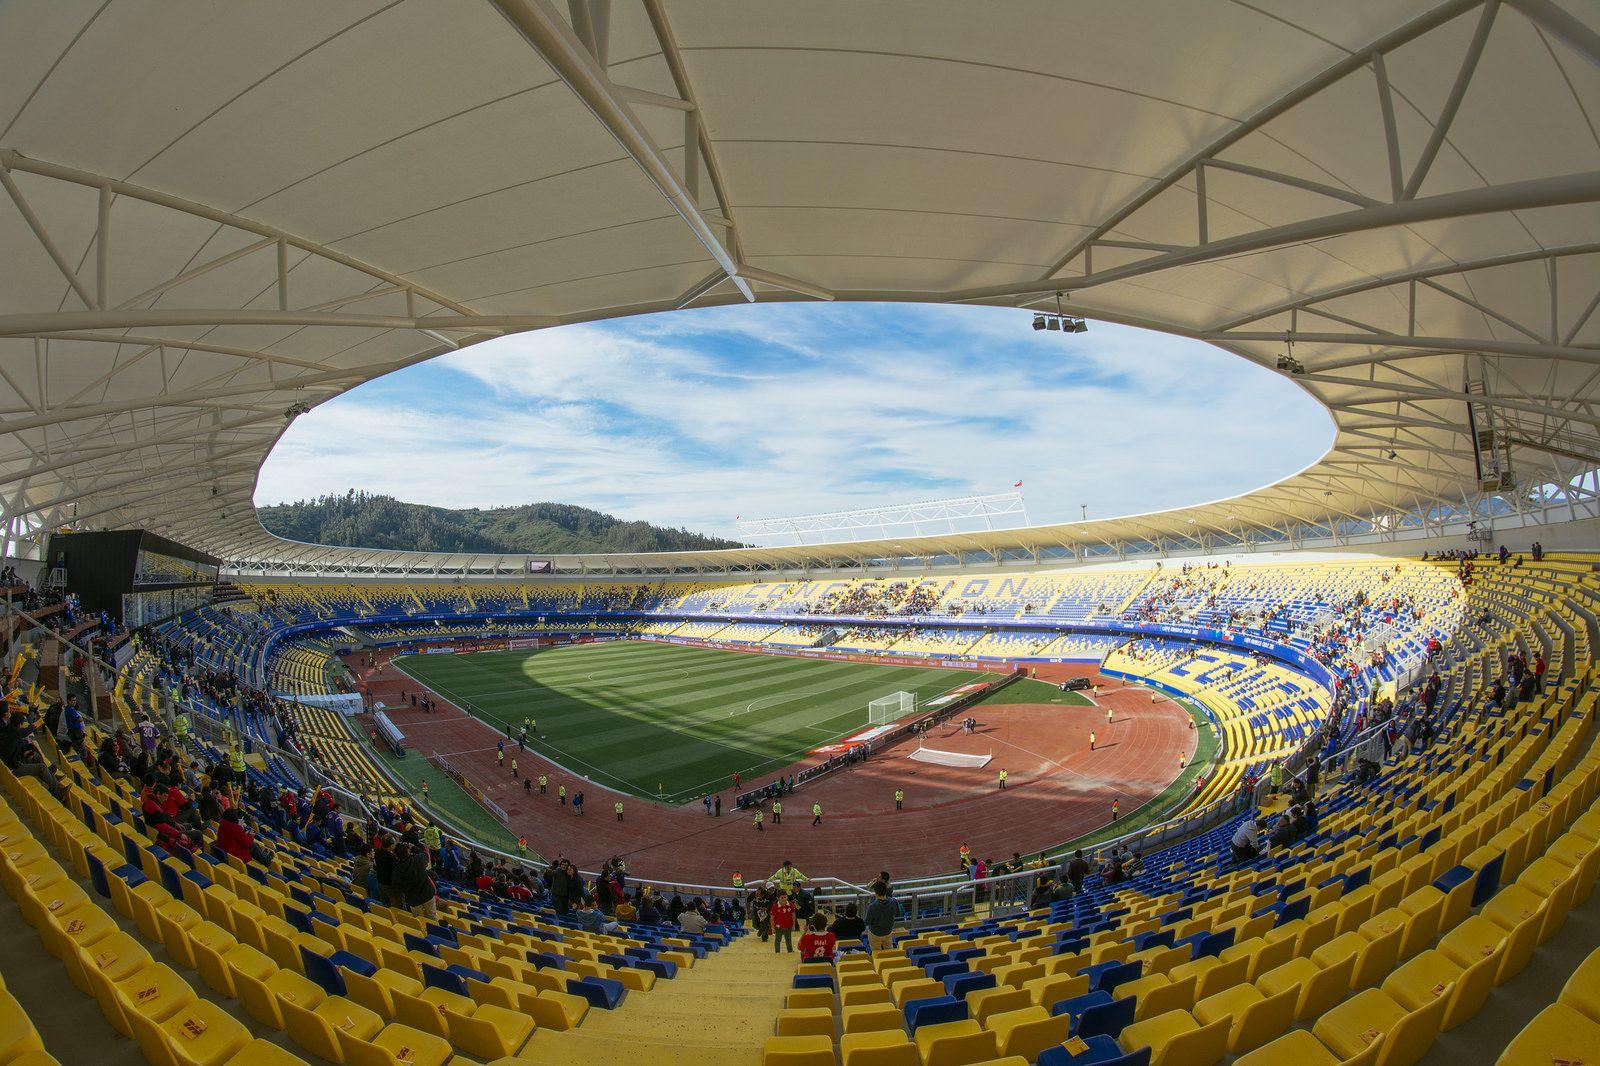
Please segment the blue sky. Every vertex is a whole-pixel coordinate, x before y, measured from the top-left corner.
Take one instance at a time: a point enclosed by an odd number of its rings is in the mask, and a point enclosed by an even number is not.
[[[1020,480],[1033,522],[1074,521],[1082,503],[1096,519],[1222,498],[1278,479],[1318,459],[1332,440],[1331,424],[1318,404],[1287,380],[1204,343],[1094,321],[1085,335],[1034,332],[1027,312],[983,307],[794,303],[701,309],[540,331],[486,342],[361,386],[318,407],[292,425],[263,468],[255,500],[264,505],[355,488],[446,507],[488,507],[546,500],[585,505],[622,516],[732,536],[735,517],[771,517],[1000,491]]]

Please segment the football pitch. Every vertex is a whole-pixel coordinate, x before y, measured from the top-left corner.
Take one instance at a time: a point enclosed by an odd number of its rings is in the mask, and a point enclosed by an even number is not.
[[[919,703],[955,687],[997,676],[973,670],[917,668],[759,654],[633,641],[620,641],[541,650],[404,656],[394,664],[429,689],[501,731],[519,729],[525,717],[536,721],[527,746],[589,780],[643,797],[683,803],[728,786],[734,771],[753,784],[804,757],[808,751],[865,727],[869,701],[902,690],[914,693]]]

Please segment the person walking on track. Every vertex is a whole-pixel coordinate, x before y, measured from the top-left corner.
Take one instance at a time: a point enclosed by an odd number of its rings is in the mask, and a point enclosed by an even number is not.
[[[903,810],[904,792],[902,788],[896,788],[894,795],[895,807],[896,811]]]
[[[757,806],[754,813],[754,825],[757,832],[764,832],[763,824],[764,818],[764,813],[761,807]]]
[[[812,807],[813,819],[812,826],[821,825],[823,812],[820,802],[815,802]]]
[[[774,799],[772,806],[772,812],[773,816],[772,821],[775,826],[781,823],[782,805],[781,801]]]
[[[562,784],[558,786],[558,801],[560,805],[566,805],[566,786]]]
[[[999,790],[1005,790],[1007,782],[1007,770],[1003,768],[999,771],[998,778],[998,786]]]
[[[1096,735],[1092,730],[1089,736],[1089,748],[1091,752],[1095,750],[1096,746]]]
[[[580,790],[574,795],[572,805],[574,813],[581,816],[583,812],[584,800],[584,793]]]
[[[1107,727],[1109,728],[1113,723],[1114,717],[1113,718],[1114,713],[1112,709],[1108,707],[1106,714]]]
[[[613,805],[617,822],[621,822],[624,820],[623,811],[623,804],[620,800]]]
[[[538,781],[539,793],[542,795],[547,793],[547,775],[540,773]]]
[[[511,772],[514,780],[518,778],[518,760],[514,755],[511,761]]]
[[[497,768],[503,768],[505,756],[503,741],[502,740],[497,748]]]

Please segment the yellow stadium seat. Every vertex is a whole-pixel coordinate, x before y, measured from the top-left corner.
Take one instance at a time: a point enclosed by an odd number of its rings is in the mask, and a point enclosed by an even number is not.
[[[337,1034],[341,1032],[369,1042],[384,1028],[379,1016],[343,997],[330,997],[312,1008],[280,999],[279,1004],[290,1037],[301,1047],[313,1055],[334,1063],[343,1063],[345,1059]]]
[[[1151,1066],[1215,1066],[1225,1056],[1230,1027],[1228,1018],[1202,1025],[1187,1011],[1180,1010],[1135,1022],[1123,1029],[1118,1041],[1125,1052],[1132,1052],[1147,1046],[1151,1048]]]
[[[1046,1049],[1067,1040],[1071,1020],[1067,1015],[1051,1016],[1044,1006],[1031,1006],[1022,1009],[993,1015],[984,1027],[994,1033],[1001,1056],[1020,1056],[1027,1062],[1035,1060]]]
[[[144,946],[131,936],[118,930],[101,936],[90,944],[72,943],[63,960],[75,985],[85,992],[92,991],[86,971],[92,967],[112,982],[120,981],[147,967],[153,960]]]
[[[1084,975],[1071,976],[1056,974],[1034,979],[1022,987],[1032,1004],[1048,1008],[1061,1000],[1087,993],[1089,989],[1089,978]]]
[[[1242,984],[1218,993],[1196,1004],[1193,1009],[1193,1017],[1204,1026],[1222,1020],[1229,1021],[1227,1046],[1230,1053],[1241,1054],[1250,1051],[1278,1037],[1292,1026],[1299,997],[1298,989],[1292,987],[1269,997],[1253,985]]]
[[[1589,955],[1570,976],[1559,997],[1559,1001],[1585,1015],[1600,1024],[1600,949]]]
[[[924,1066],[963,1066],[997,1057],[997,1041],[994,1033],[980,1028],[978,1023],[969,1019],[921,1026],[913,1036]]]
[[[880,985],[859,985],[840,990],[839,999],[841,1007],[870,1005],[875,1004],[893,1004],[892,994],[887,987]]]
[[[9,1063],[30,1052],[43,1052],[43,1044],[33,1024],[16,1000],[10,994],[0,992],[0,1062]]]
[[[787,1008],[780,1011],[776,1020],[776,1035],[785,1036],[818,1035],[834,1036],[834,1017],[831,1009],[827,1007],[803,1007],[801,1008]]]
[[[892,990],[895,1005],[903,1008],[906,1003],[914,1000],[944,996],[944,987],[941,981],[926,979],[921,980],[903,981],[893,986]]]
[[[131,976],[113,983],[118,1004],[126,1015],[138,1014],[158,1022],[166,1020],[193,1002],[196,998],[192,987],[179,975],[163,963],[153,963]]]
[[[267,1040],[257,1039],[247,1044],[227,1060],[226,1066],[310,1066],[304,1059]]]
[[[1242,1055],[1234,1060],[1234,1066],[1283,1066],[1288,1063],[1297,1066],[1343,1066],[1339,1057],[1329,1050],[1307,1030],[1293,1030],[1256,1050]],[[1378,1047],[1375,1043],[1365,1058],[1368,1063],[1375,1060]]]
[[[1377,1059],[1386,1066],[1412,1066],[1425,1055],[1436,1039],[1448,1000],[1441,996],[1413,1011],[1409,1011],[1381,989],[1367,989],[1322,1015],[1313,1026],[1313,1035],[1335,1053],[1348,1060],[1367,1050],[1372,1043],[1382,1045]]]
[[[1296,958],[1262,975],[1254,984],[1267,996],[1273,996],[1291,988],[1297,989],[1299,995],[1295,1016],[1299,1021],[1321,1014],[1339,1002],[1349,990],[1351,974],[1354,970],[1354,958],[1346,957],[1323,967],[1305,958]]]
[[[767,1039],[763,1047],[763,1066],[835,1066],[836,1060],[831,1038],[816,1036],[780,1037],[775,1036]]]
[[[1006,987],[997,987],[970,992],[966,998],[969,1015],[983,1025],[991,1017],[997,1014],[1017,1010],[1030,1005],[1032,999],[1026,989]],[[1044,1004],[1048,1009],[1052,1004]]]
[[[1252,957],[1247,953],[1234,956],[1224,961],[1222,957],[1206,956],[1175,967],[1167,974],[1171,980],[1178,981],[1192,976],[1196,978],[1195,997],[1196,1001],[1248,980]]]
[[[1408,1011],[1419,1010],[1436,998],[1444,997],[1447,1001],[1440,1028],[1447,1032],[1469,1019],[1482,1007],[1492,989],[1498,969],[1498,960],[1493,957],[1484,958],[1464,968],[1438,951],[1428,950],[1397,968],[1383,981],[1382,990]]]
[[[908,1040],[902,1029],[882,1029],[844,1034],[840,1039],[839,1048],[842,1066],[922,1066],[917,1047]]]
[[[785,998],[785,1007],[790,1009],[811,1008],[824,1008],[832,1012],[836,1005],[835,997],[829,989],[798,989],[789,991]]]
[[[248,1029],[221,1008],[206,1000],[197,1000],[160,1023],[142,1015],[129,1015],[141,1049],[152,1064],[159,1066],[221,1066],[252,1040]]]
[[[1313,952],[1311,958],[1318,965],[1327,966],[1349,959],[1352,965],[1351,987],[1356,990],[1378,984],[1384,975],[1392,969],[1400,946],[1402,930],[1399,926],[1375,940],[1369,940],[1357,930],[1342,933]]]
[[[386,1025],[372,1040],[363,1039],[344,1029],[334,1030],[347,1066],[443,1066],[452,1056],[451,1043],[441,1038],[397,1023]]]
[[[1600,1024],[1564,1003],[1558,1002],[1544,1009],[1515,1036],[1497,1061],[1497,1066],[1549,1066],[1553,1063],[1582,1063],[1593,1058],[1595,1048],[1600,1048]]]
[[[845,1007],[842,1012],[841,1031],[846,1034],[893,1030],[899,1031],[903,1029],[903,1016],[900,1010],[888,1004],[871,1004],[867,1005]]]
[[[491,1060],[513,1055],[527,1042],[535,1027],[534,1021],[525,1015],[495,1004],[473,1004],[474,1008],[470,1015],[460,1014],[453,1010],[446,1011],[449,1027],[449,1042],[459,1050],[480,1059]]]

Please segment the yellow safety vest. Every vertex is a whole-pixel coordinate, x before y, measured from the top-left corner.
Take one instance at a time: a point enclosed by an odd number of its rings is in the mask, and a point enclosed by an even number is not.
[[[781,802],[774,801],[772,807],[774,815],[781,814],[782,807]]]
[[[742,888],[744,884],[742,874],[735,872],[732,877],[732,885],[736,888]]]
[[[814,804],[812,809],[814,816],[822,814],[822,809],[820,803]]]
[[[621,814],[623,811],[623,805],[620,801],[614,804],[614,809],[616,813]]]
[[[229,752],[229,761],[231,769],[235,772],[242,773],[245,769],[245,759],[241,751],[236,749]]]

